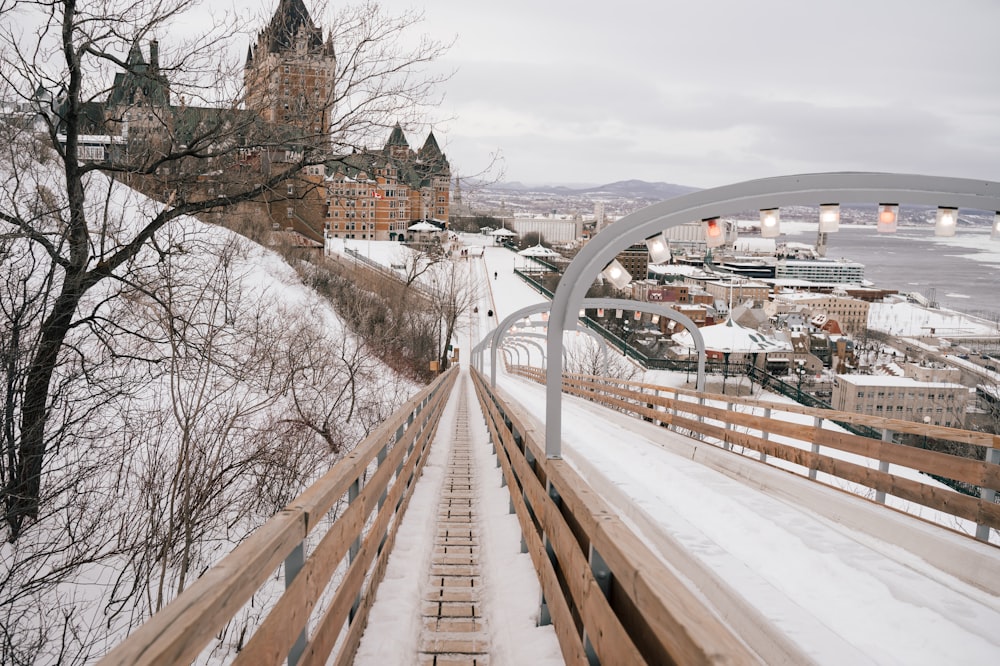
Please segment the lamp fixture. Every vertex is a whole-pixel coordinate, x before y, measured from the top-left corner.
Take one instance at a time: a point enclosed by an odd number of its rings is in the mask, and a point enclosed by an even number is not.
[[[718,217],[708,218],[703,220],[704,229],[707,247],[712,248],[718,247],[724,244],[725,240],[725,235],[723,231],[722,224]]]
[[[954,236],[956,232],[958,216],[958,209],[951,207],[939,207],[936,215],[935,236],[940,236],[945,237]]]
[[[767,238],[773,238],[780,235],[780,213],[778,208],[760,209],[760,216],[761,236]]]
[[[606,266],[601,274],[613,285],[619,289],[623,289],[627,287],[632,280],[632,276],[628,272],[620,263],[616,258]]]
[[[898,214],[899,207],[898,204],[879,204],[877,222],[877,232],[882,233],[893,233],[897,230]]]
[[[838,232],[840,221],[840,211],[839,204],[822,204],[820,207],[819,232],[823,233]]]
[[[671,261],[671,253],[669,248],[669,244],[664,234],[662,232],[646,239],[645,242],[649,255],[651,264],[661,264]]]
[[[996,212],[992,229],[991,234],[991,240],[1000,240],[1000,212]]]

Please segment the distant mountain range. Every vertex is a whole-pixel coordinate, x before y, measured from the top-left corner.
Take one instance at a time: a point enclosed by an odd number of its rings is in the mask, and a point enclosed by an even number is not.
[[[605,193],[612,196],[662,200],[696,191],[700,189],[663,182],[654,183],[633,179],[596,186],[588,185],[575,186],[561,185],[528,185],[518,182],[499,183],[487,185],[487,189],[524,193],[539,193],[555,195],[571,195],[598,194]]]

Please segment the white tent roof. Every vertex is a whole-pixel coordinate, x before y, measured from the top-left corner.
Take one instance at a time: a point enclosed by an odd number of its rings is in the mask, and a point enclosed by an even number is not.
[[[518,252],[519,256],[532,257],[548,257],[559,256],[558,253],[548,248],[546,248],[539,244],[525,249]]]
[[[747,353],[791,351],[793,346],[787,341],[767,336],[753,329],[747,328],[729,319],[725,323],[699,328],[704,340],[706,350],[728,353]],[[674,342],[682,346],[691,348],[695,347],[692,337],[688,331],[683,331],[672,338]]]
[[[516,236],[517,234],[505,228],[501,228],[491,232],[491,236],[503,237],[507,237]]]
[[[416,231],[420,232],[431,231],[441,231],[441,229],[437,226],[425,221],[421,221],[408,227],[408,231]]]

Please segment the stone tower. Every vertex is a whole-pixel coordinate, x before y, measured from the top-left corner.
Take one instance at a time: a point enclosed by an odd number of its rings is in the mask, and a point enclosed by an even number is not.
[[[311,138],[318,145],[328,145],[332,114],[332,102],[336,60],[331,38],[324,41],[321,29],[314,24],[302,0],[280,0],[279,5],[268,26],[259,33],[256,46],[251,46],[248,50],[244,73],[247,108],[257,112],[265,122],[297,129],[299,136]]]

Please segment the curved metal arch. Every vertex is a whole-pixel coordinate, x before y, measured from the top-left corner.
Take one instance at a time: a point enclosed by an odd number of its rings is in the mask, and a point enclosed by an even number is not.
[[[545,363],[545,350],[544,345],[535,340],[527,339],[536,337],[544,339],[545,335],[522,331],[518,331],[516,335],[507,339],[508,341],[512,339],[523,345],[530,345],[539,350],[542,361],[542,366],[544,369]],[[528,360],[530,364],[530,354]]]
[[[516,350],[505,346],[501,348],[502,353],[504,353],[507,358],[507,362],[512,365],[514,364],[514,354]],[[519,360],[519,353],[518,355],[518,362]]]
[[[530,353],[527,347],[522,343],[508,340],[504,342],[507,349],[513,350],[516,355],[517,360],[516,365],[522,365],[521,356],[522,350],[530,360]]]
[[[706,351],[703,337],[696,323],[685,315],[663,304],[612,298],[584,298],[581,307],[631,310],[657,314],[679,323],[690,332],[695,346],[698,358],[698,364],[695,389],[703,392],[705,384],[705,365]]]
[[[583,247],[564,272],[552,300],[547,345],[550,362],[546,369],[546,456],[554,459],[561,456],[561,367],[559,349],[562,343],[561,331],[565,329],[571,313],[580,308],[587,290],[602,270],[619,252],[632,245],[674,226],[747,209],[775,208],[792,205],[816,205],[833,202],[850,203],[872,203],[887,202],[965,208],[988,211],[1000,211],[1000,183],[979,180],[885,173],[820,173],[766,178],[700,191],[658,203],[628,215],[608,227]]]
[[[698,355],[698,367],[696,383],[696,390],[704,391],[705,379],[705,348],[703,339],[696,325],[691,319],[667,306],[662,304],[621,299],[599,298],[583,298],[580,307],[601,308],[617,308],[642,311],[657,314],[682,324],[692,335]],[[553,303],[545,302],[524,307],[508,316],[477,345],[473,350],[484,349],[487,343],[491,348],[491,386],[496,387],[496,351],[513,323],[527,316],[549,310]],[[561,388],[562,365],[561,360],[562,338],[561,331],[565,329],[564,324],[560,329],[558,345],[552,346],[552,333],[553,329],[550,324],[547,341],[547,355],[549,362],[546,368],[546,383],[553,381],[550,370],[554,364],[560,369],[554,379]],[[551,363],[553,353],[557,354],[559,362]],[[552,389],[548,386],[547,393]]]
[[[579,321],[575,331],[584,333],[596,341],[601,352],[602,356],[602,368],[604,373],[607,374],[609,366],[609,347],[608,342],[595,331]],[[535,328],[543,328],[547,329],[547,322],[530,322],[526,327]],[[564,345],[563,354],[563,363],[566,364],[566,351]],[[535,334],[531,337],[536,337],[546,338],[546,334]],[[545,358],[543,353],[543,367]],[[527,333],[519,331],[522,335]]]

